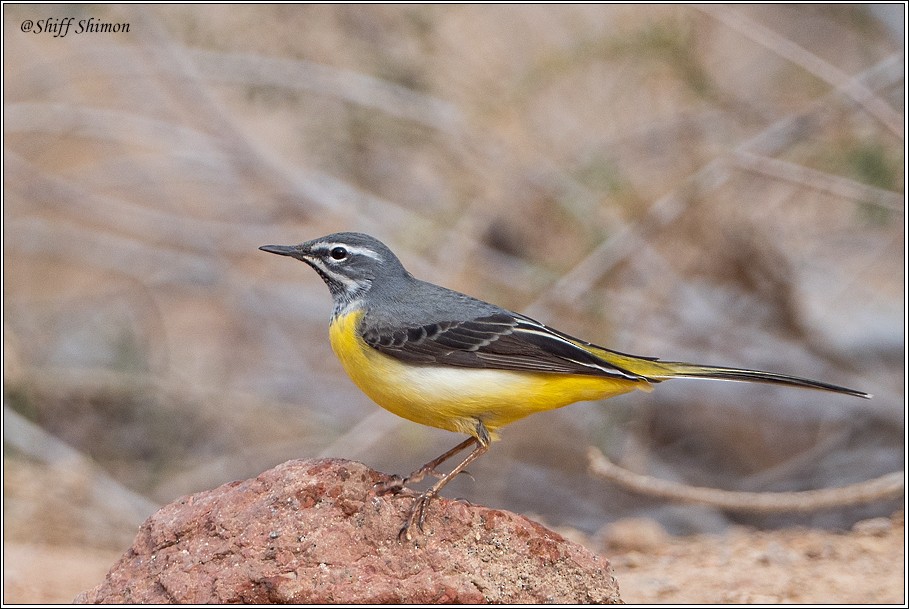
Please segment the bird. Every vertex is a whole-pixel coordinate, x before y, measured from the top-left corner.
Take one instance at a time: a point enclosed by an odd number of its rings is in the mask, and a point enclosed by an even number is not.
[[[352,381],[379,406],[409,421],[467,435],[466,440],[404,477],[394,476],[376,489],[379,494],[397,494],[414,498],[398,537],[411,540],[415,527],[423,532],[428,506],[443,488],[486,452],[503,427],[525,417],[581,401],[601,400],[636,390],[649,391],[661,381],[678,378],[757,382],[817,389],[870,399],[871,394],[828,383],[772,372],[662,360],[614,351],[572,336],[519,313],[412,276],[389,247],[370,235],[354,232],[339,232],[294,245],[263,245],[259,250],[300,260],[315,270],[326,284],[334,302],[328,330],[331,347]],[[473,450],[446,474],[436,468],[468,448]],[[409,487],[430,475],[438,479],[430,488],[418,494]]]

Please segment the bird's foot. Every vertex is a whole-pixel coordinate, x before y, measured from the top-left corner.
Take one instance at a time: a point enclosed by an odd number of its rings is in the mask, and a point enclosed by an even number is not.
[[[411,541],[413,538],[413,532],[414,528],[418,529],[421,534],[425,532],[423,527],[426,516],[426,511],[431,501],[437,494],[432,488],[415,497],[412,503],[406,519],[398,534],[398,538],[402,541]]]

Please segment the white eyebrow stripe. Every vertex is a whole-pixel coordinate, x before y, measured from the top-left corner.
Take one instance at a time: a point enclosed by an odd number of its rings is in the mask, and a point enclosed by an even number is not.
[[[319,244],[325,246],[329,251],[335,247],[344,247],[349,253],[363,255],[372,258],[380,262],[384,261],[383,257],[377,252],[371,249],[364,247],[353,246],[340,242],[335,243],[327,243]]]

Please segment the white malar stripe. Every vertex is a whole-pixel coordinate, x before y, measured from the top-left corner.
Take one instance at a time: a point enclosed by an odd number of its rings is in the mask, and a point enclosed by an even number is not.
[[[338,272],[325,264],[320,258],[310,258],[309,263],[315,266],[326,275],[344,286],[345,292],[352,295],[369,287],[370,282],[366,280],[356,280]]]

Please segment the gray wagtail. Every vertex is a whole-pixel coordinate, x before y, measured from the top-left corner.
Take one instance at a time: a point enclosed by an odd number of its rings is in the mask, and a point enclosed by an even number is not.
[[[428,504],[449,481],[485,453],[500,428],[526,416],[581,401],[605,399],[637,389],[650,391],[653,384],[676,377],[772,383],[831,391],[867,398],[870,394],[834,385],[777,373],[667,361],[613,351],[573,337],[520,314],[413,277],[389,248],[369,235],[347,232],[333,234],[293,246],[264,245],[260,250],[292,257],[309,264],[326,283],[335,302],[329,328],[331,346],[354,383],[380,406],[411,421],[471,436],[467,440],[405,477],[384,486],[379,492],[414,494],[405,487],[430,475],[440,478],[431,488],[416,496],[400,534],[408,539],[414,523],[422,530]],[[435,467],[472,445],[475,449],[448,474],[438,474]]]

